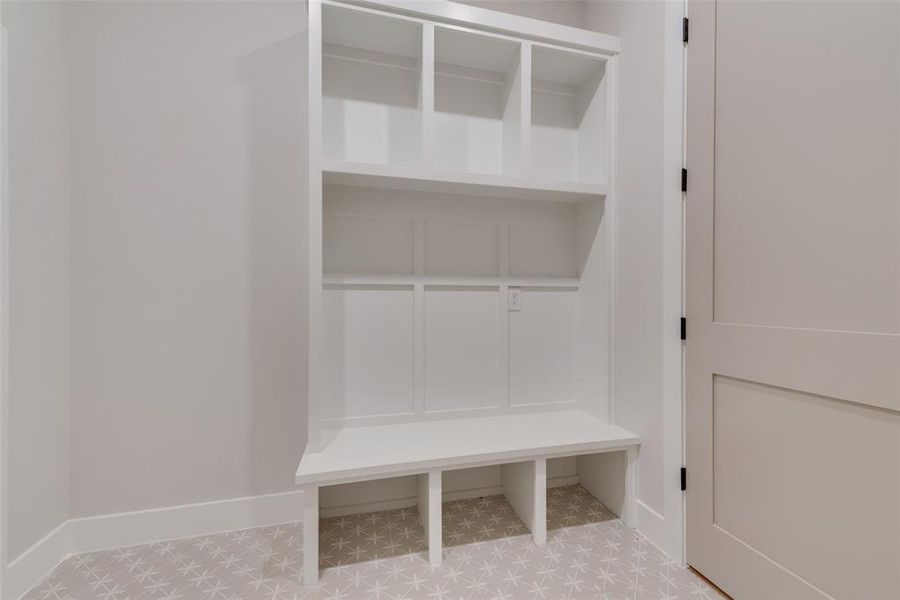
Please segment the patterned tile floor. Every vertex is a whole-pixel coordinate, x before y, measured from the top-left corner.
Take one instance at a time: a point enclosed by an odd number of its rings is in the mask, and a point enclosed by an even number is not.
[[[537,549],[502,495],[444,504],[445,557],[442,566],[432,569],[421,553],[425,544],[415,508],[324,519],[320,525],[322,573],[319,586],[300,586],[301,525],[295,524],[241,531],[79,555],[66,560],[22,600],[358,600],[662,600],[717,599],[722,597],[693,573],[673,563],[636,532],[628,529],[578,485],[548,491],[548,544]]]

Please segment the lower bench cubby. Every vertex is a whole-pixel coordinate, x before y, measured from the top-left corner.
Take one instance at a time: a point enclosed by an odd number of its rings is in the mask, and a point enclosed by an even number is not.
[[[353,512],[353,504],[341,506],[336,498],[351,502],[360,500],[360,496],[364,497],[365,487],[358,484],[322,487],[319,492],[322,505],[328,507],[320,510],[319,529],[319,569],[323,569],[417,553],[427,553],[428,542],[417,506],[407,506],[392,508],[388,506],[379,510],[375,509],[365,512]],[[399,480],[393,479],[371,483],[394,483]]]
[[[546,507],[547,529],[549,531],[614,520],[620,517],[625,518],[626,485],[627,477],[627,451],[583,455],[568,458],[570,470],[574,470],[575,484],[555,487],[548,486]]]
[[[459,490],[454,492],[444,492],[445,501],[442,508],[443,547],[447,548],[529,533],[529,529],[513,505],[503,481],[503,474],[508,473],[509,465],[497,465],[489,467],[444,471],[441,476],[447,490]]]

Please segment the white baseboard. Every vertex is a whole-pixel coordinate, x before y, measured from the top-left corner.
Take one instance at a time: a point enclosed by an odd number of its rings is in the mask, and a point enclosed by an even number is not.
[[[637,530],[655,546],[664,553],[670,556],[666,549],[669,533],[666,528],[665,518],[660,514],[639,499],[636,501],[637,511]]]
[[[110,549],[173,539],[198,536],[299,521],[302,515],[302,490],[290,492],[90,517],[67,520],[10,563],[7,568],[2,600],[15,600],[23,595],[70,555],[85,552]]]
[[[13,600],[22,596],[41,580],[72,553],[72,543],[68,521],[62,523],[9,563],[6,568],[2,593],[3,600]]]
[[[229,531],[274,525],[301,520],[303,507],[302,490],[290,492],[122,513],[69,520],[75,553],[108,549],[142,544],[165,540],[214,534]]]

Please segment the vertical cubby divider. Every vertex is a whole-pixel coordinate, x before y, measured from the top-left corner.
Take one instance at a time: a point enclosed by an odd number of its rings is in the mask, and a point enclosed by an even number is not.
[[[530,531],[536,545],[541,546],[546,543],[546,482],[546,459],[542,458],[528,461],[505,464],[501,465],[501,478],[504,495],[518,516]]]
[[[531,42],[523,40],[520,51],[520,69],[519,67],[521,92],[520,91],[521,105],[521,168],[523,173],[530,173],[532,169],[532,53],[533,46]]]
[[[430,566],[440,566],[442,558],[442,475],[440,470],[433,470],[426,473],[417,475],[417,501],[419,513],[428,547],[428,558]]]
[[[422,27],[422,60],[420,94],[420,104],[422,128],[422,146],[423,168],[426,173],[432,173],[434,168],[435,136],[434,112],[435,74],[435,27],[433,23],[424,23]]]
[[[319,561],[319,486],[310,484],[303,489],[303,554],[304,558],[302,570],[302,577],[305,585],[313,585],[318,581]]]

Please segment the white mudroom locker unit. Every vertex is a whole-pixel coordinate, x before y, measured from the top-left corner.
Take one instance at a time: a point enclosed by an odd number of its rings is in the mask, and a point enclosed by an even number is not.
[[[442,500],[502,491],[539,546],[547,540],[547,486],[578,482],[634,527],[636,474],[641,437],[615,424],[612,378],[616,233],[617,62],[623,45],[617,37],[449,2],[311,0],[309,4],[309,386],[308,443],[295,477],[304,492],[304,582],[315,583],[319,572],[319,516],[397,505],[383,500],[408,494],[417,503],[432,565],[442,561]]]

